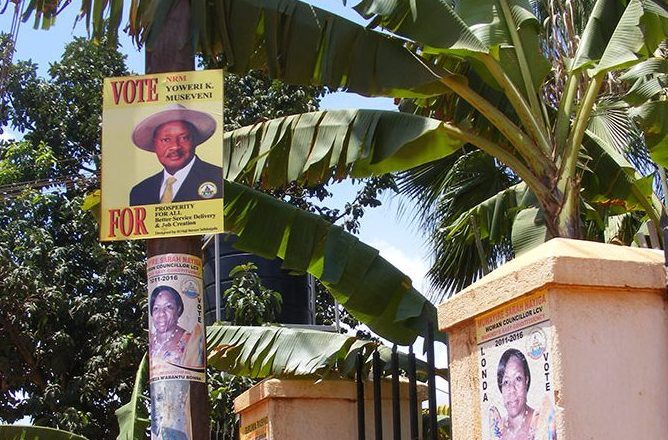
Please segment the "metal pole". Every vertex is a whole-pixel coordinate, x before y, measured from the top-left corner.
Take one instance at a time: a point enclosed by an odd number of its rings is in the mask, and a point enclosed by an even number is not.
[[[411,440],[419,440],[418,417],[417,387],[416,372],[416,359],[412,344],[409,348],[408,365],[409,393],[409,413]]]
[[[336,332],[340,334],[341,329],[340,324],[340,319],[339,304],[337,300],[335,298],[334,302],[334,306],[335,324]]]
[[[374,416],[375,440],[382,440],[383,436],[382,411],[381,388],[381,371],[382,367],[379,353],[376,350],[373,355],[373,381],[374,403]]]

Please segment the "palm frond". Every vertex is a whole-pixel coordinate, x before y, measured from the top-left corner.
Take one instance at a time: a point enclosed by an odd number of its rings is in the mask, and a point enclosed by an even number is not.
[[[517,182],[517,178],[505,169],[498,166],[492,158],[479,151],[459,157],[460,162],[452,169],[444,180],[447,184],[432,212],[428,215],[426,224],[432,227],[429,242],[433,263],[427,275],[433,287],[432,301],[436,301],[453,294],[470,284],[490,270],[494,269],[514,255],[511,243],[512,226],[516,213],[529,202],[526,186],[522,184],[512,185]],[[486,250],[483,255],[481,249]]]

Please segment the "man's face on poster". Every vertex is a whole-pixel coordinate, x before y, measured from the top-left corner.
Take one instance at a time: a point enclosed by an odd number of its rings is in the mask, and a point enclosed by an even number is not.
[[[187,165],[194,156],[196,146],[191,125],[182,121],[172,121],[161,125],[157,128],[154,134],[153,141],[156,156],[167,172],[173,174]]]
[[[521,411],[525,409],[528,389],[528,381],[521,362],[517,357],[511,356],[507,361],[503,377],[501,389],[504,405],[510,418],[515,417],[519,415]]]

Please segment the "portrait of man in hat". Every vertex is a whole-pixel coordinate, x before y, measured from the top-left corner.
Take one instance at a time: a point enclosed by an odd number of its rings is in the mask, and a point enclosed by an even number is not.
[[[222,197],[223,181],[222,168],[202,160],[196,154],[196,148],[211,137],[216,130],[216,120],[207,113],[190,109],[177,103],[162,111],[152,114],[137,124],[132,133],[132,141],[140,149],[154,153],[163,168],[162,171],[140,182],[131,189],[129,200],[131,206],[203,200]]]

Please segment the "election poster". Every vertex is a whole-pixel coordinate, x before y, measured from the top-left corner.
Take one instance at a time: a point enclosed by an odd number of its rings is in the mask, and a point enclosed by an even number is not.
[[[202,263],[200,258],[187,254],[163,254],[148,258],[147,269],[149,300],[149,326],[150,378],[151,382],[166,380],[187,380],[205,382],[205,335],[203,311]]]
[[[556,409],[554,395],[552,369],[552,330],[546,293],[540,292],[518,299],[475,319],[478,355],[482,433],[483,440],[556,440]]]
[[[222,150],[223,128],[223,73],[219,70],[155,74],[127,77],[105,78],[103,89],[102,167],[101,216],[100,241],[106,241],[210,234],[223,232],[223,155]]]
[[[147,271],[149,298],[149,378],[151,402],[151,439],[177,438],[192,439],[191,400],[192,383],[200,383],[203,387],[206,379],[205,340],[205,329],[203,319],[203,302],[202,263],[200,258],[187,254],[172,253],[149,257],[147,264]]]

